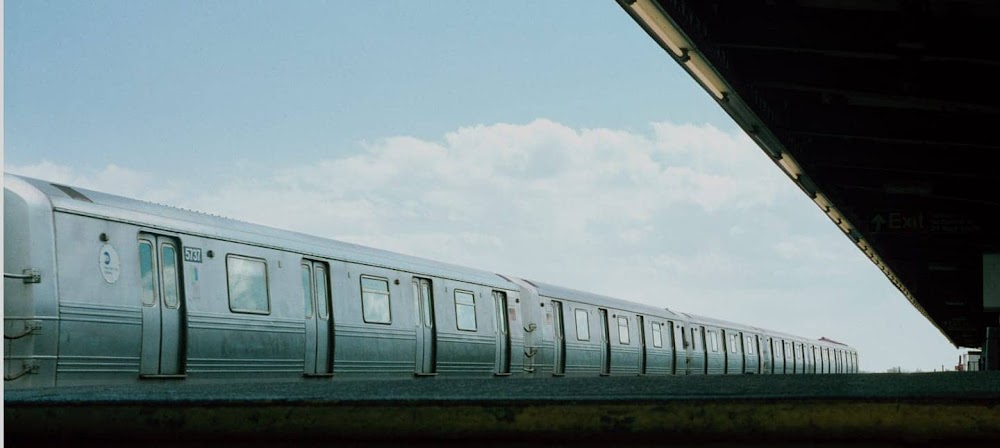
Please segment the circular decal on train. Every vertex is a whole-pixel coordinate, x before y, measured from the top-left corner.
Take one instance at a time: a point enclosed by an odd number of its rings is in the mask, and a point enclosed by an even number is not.
[[[118,280],[120,273],[120,264],[119,257],[115,249],[109,244],[102,245],[99,255],[99,268],[106,282],[114,284]]]

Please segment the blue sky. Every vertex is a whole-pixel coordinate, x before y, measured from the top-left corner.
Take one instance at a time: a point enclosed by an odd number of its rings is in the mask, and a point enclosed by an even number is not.
[[[100,148],[97,153],[79,151],[73,164],[92,166],[113,163],[210,174],[239,160],[252,173],[265,171],[276,161],[307,162],[321,156],[348,153],[360,141],[387,134],[434,138],[455,127],[482,123],[521,122],[541,116],[574,127],[640,128],[654,116],[697,122],[723,119],[724,113],[696,90],[674,62],[656,55],[658,49],[613,2],[447,2],[395,1],[358,5],[345,2],[298,1],[294,2],[176,2],[122,1],[66,2],[7,1],[5,30],[7,131],[10,163],[29,163],[29,153],[42,157],[71,148]],[[196,151],[204,157],[196,164],[180,160],[177,151]]]
[[[4,164],[7,171],[548,282],[811,337],[825,336],[859,348],[863,370],[931,370],[954,366],[959,354],[735,125],[716,103],[613,1],[476,2],[416,1],[355,2],[143,1],[42,2],[6,0],[4,15]]]

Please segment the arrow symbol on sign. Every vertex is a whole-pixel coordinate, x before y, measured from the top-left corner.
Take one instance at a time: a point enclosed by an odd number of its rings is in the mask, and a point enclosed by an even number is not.
[[[872,218],[871,222],[874,232],[880,232],[882,227],[887,221],[879,213]]]

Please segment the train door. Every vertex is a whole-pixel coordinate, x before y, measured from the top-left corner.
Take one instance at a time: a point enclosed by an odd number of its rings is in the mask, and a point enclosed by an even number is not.
[[[818,352],[816,346],[811,346],[810,350],[813,363],[812,369],[811,373],[816,374],[821,372],[820,361],[817,356]]]
[[[667,333],[666,333],[668,348],[669,346],[671,352],[669,361],[670,363],[669,370],[669,374],[676,375],[680,373],[680,369],[677,367],[680,360],[678,346],[676,339],[675,328],[675,322],[671,321],[668,321],[667,326]]]
[[[645,329],[645,319],[643,315],[638,315],[639,333],[639,346],[640,350],[639,363],[639,375],[646,375],[647,353]]]
[[[333,349],[332,324],[332,318],[328,269],[326,263],[308,260],[304,260],[301,264],[302,272],[302,284],[304,296],[305,330],[305,362],[304,375],[309,376],[327,376],[332,375],[332,354]]]
[[[782,362],[781,353],[780,343],[776,340],[772,338],[769,338],[769,346],[771,351],[772,367],[772,373],[779,374],[783,373],[783,366]]]
[[[759,353],[756,340],[756,335],[749,334],[745,334],[744,339],[746,343],[744,354],[745,365],[744,370],[745,373],[759,373]]]
[[[791,367],[791,359],[788,357],[790,356],[788,351],[789,349],[788,343],[783,341],[784,340],[780,340],[776,343],[780,346],[781,370],[781,374],[789,374]]]
[[[794,343],[791,343],[792,349],[792,353],[793,365],[792,369],[794,374],[799,374],[802,369],[802,363],[800,349],[798,344]]]
[[[511,339],[509,331],[509,324],[507,310],[507,297],[505,292],[494,290],[492,293],[495,305],[495,321],[497,333],[496,366],[497,375],[510,375],[511,353]]]
[[[743,332],[735,332],[735,338],[736,340],[734,344],[738,349],[737,358],[739,360],[739,364],[737,372],[740,374],[745,374],[747,366],[746,363],[746,354],[749,347],[745,346],[745,337]]]
[[[816,346],[812,346],[812,354],[814,361],[814,373],[822,373],[822,360],[820,356],[818,356],[818,349]]]
[[[784,365],[784,349],[781,340],[777,339],[772,340],[772,345],[774,364],[774,373],[778,374],[782,374],[786,373]]]
[[[772,373],[771,367],[772,365],[770,345],[771,338],[768,337],[764,338],[762,336],[760,346],[761,344],[761,354],[762,374],[768,374]]]
[[[791,355],[792,363],[790,368],[793,374],[798,374],[800,368],[801,362],[799,359],[798,346],[793,342],[788,342],[789,348]]]
[[[796,362],[796,374],[805,374],[805,363],[804,344],[792,344],[795,346]]]
[[[802,368],[804,374],[809,374],[812,367],[810,355],[810,351],[805,344],[800,344],[800,349],[802,354],[803,360],[803,370]]]
[[[771,339],[760,335],[760,373],[765,374],[771,373]]]
[[[794,374],[800,373],[802,363],[800,357],[801,354],[797,343],[791,343],[792,351],[793,366],[792,369]]]
[[[552,301],[553,313],[553,319],[555,346],[553,375],[565,375],[565,364],[566,348],[563,309],[562,303],[558,301]]]
[[[763,340],[761,335],[754,335],[754,340],[756,345],[757,361],[757,374],[764,374],[763,359]]]
[[[414,277],[412,283],[413,293],[416,304],[417,314],[416,336],[415,371],[416,375],[436,375],[436,362],[435,357],[436,335],[433,294],[431,280]]]
[[[182,266],[178,254],[179,242],[174,238],[144,233],[140,233],[138,239],[138,245],[141,279],[140,298],[142,306],[142,333],[140,367],[140,377],[182,377],[184,369],[183,362],[183,283],[181,278]]]
[[[687,336],[685,332],[685,328],[682,324],[678,323],[674,326],[675,355],[675,368],[678,375],[683,373],[685,375],[689,374],[689,357],[688,352],[689,346]]]
[[[799,348],[802,358],[802,370],[801,368],[803,374],[809,374],[811,369],[810,360],[810,356],[809,358],[810,353],[805,344],[799,344]]]
[[[721,333],[723,358],[724,369],[723,370],[723,374],[728,374],[732,373],[729,364],[730,357],[729,350],[730,343],[728,339],[729,331],[724,329],[720,329]]]
[[[705,330],[703,326],[699,326],[690,329],[691,337],[692,358],[691,359],[691,373],[696,374],[705,374],[707,371],[707,354],[705,340]]]
[[[602,360],[601,375],[610,375],[611,369],[611,354],[609,329],[608,314],[606,309],[600,308],[599,311],[601,328]]]

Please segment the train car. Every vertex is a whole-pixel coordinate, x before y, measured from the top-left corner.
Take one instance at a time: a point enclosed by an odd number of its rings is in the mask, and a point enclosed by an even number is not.
[[[684,321],[680,316],[668,310],[629,302],[605,296],[530,280],[512,279],[523,285],[520,296],[527,299],[528,307],[534,310],[536,301],[544,316],[537,342],[538,351],[532,358],[532,371],[559,376],[665,375],[678,373],[676,365],[684,360],[683,347],[676,348],[670,333]]]
[[[759,332],[756,328],[745,325],[702,316],[684,313],[688,318],[689,329],[693,339],[705,342],[698,345],[698,358],[704,358],[704,371],[696,373],[717,374],[731,374],[760,373],[760,360],[757,340]]]
[[[4,278],[5,387],[22,388],[164,380],[207,382],[292,380],[314,381],[332,377],[665,375],[735,373],[792,373],[799,364],[805,373],[856,372],[856,353],[845,344],[781,336],[781,341],[798,341],[800,353],[811,353],[817,367],[785,360],[779,369],[768,341],[775,333],[528,280],[389,252],[5,173],[4,184]]]

